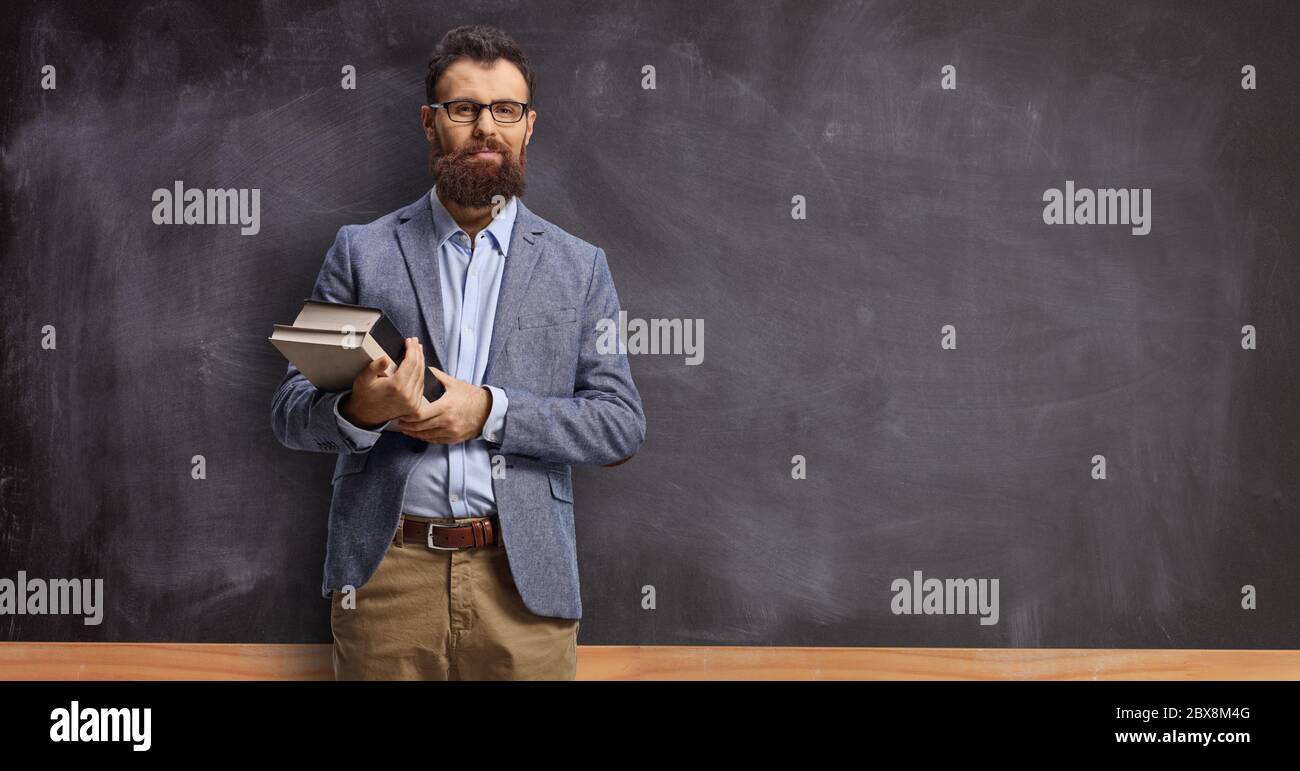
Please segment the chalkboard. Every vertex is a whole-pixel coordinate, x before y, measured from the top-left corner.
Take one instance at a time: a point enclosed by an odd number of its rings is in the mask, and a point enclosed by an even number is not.
[[[630,360],[649,423],[642,451],[618,468],[575,467],[576,524],[584,603],[581,643],[849,646],[1288,648],[1300,637],[1300,438],[1296,394],[1300,224],[1296,4],[1263,2],[676,2],[30,3],[4,11],[2,358],[0,394],[0,578],[103,578],[102,622],[74,615],[0,614],[0,640],[329,642],[328,604],[319,596],[334,455],[286,450],[271,434],[270,403],[286,364],[266,339],[273,324],[293,320],[340,225],[367,222],[415,200],[431,186],[418,114],[429,51],[453,25],[495,23],[518,40],[540,74],[525,203],[544,218],[605,250],[628,320],[676,319],[704,333],[698,353],[635,353]],[[259,224],[155,225],[153,191],[176,185],[259,190]],[[997,615],[954,605],[964,578],[997,596]]]

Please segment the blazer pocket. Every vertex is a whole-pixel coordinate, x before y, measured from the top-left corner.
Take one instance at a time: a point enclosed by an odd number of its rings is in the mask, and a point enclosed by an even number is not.
[[[363,453],[347,453],[341,454],[336,464],[332,482],[336,482],[342,477],[362,471],[366,466],[370,453],[366,452]]]
[[[556,498],[569,503],[573,503],[573,497],[571,483],[571,477],[563,472],[549,471],[548,474],[552,495]]]
[[[575,306],[570,308],[554,309],[532,314],[523,315],[519,316],[519,328],[523,329],[539,327],[552,326],[568,322],[575,322],[577,318],[577,310]]]

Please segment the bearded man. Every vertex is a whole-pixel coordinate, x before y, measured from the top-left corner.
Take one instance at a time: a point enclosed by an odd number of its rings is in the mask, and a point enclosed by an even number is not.
[[[389,375],[387,358],[374,361],[345,392],[322,392],[290,364],[271,405],[276,439],[291,449],[336,453],[322,592],[331,602],[334,666],[337,679],[574,679],[581,604],[574,523],[572,465],[615,466],[633,456],[645,438],[645,415],[625,354],[598,349],[599,321],[618,318],[620,306],[604,251],[531,212],[523,203],[527,146],[535,128],[536,75],[515,41],[499,29],[477,24],[448,31],[429,62],[420,117],[431,151],[432,189],[413,203],[367,224],[343,226],[325,257],[312,298],[381,308],[408,337],[400,366]],[[421,405],[425,377],[436,377],[446,391],[437,400]]]

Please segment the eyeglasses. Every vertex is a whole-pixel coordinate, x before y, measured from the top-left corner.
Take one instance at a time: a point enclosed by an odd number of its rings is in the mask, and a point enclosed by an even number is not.
[[[491,107],[490,114],[497,123],[516,123],[522,118],[528,107],[528,103],[507,100],[495,101],[488,105],[483,104],[473,100],[454,100],[449,102],[439,103],[432,103],[427,106],[435,109],[440,108],[446,109],[449,119],[455,122],[468,123],[477,121],[481,110],[485,107]]]

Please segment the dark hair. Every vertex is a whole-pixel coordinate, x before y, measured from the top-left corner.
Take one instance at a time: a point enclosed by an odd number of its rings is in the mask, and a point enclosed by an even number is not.
[[[530,106],[536,102],[534,72],[518,44],[503,30],[489,25],[466,25],[449,30],[438,44],[430,58],[425,81],[427,103],[435,102],[435,88],[443,72],[457,59],[467,57],[473,61],[489,64],[499,59],[504,59],[516,65],[526,81]]]

